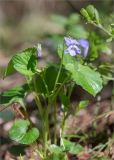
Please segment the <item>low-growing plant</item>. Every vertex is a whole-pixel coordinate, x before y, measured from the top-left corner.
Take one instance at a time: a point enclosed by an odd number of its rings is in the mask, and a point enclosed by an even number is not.
[[[88,39],[76,39],[69,37],[64,37],[63,44],[59,45],[57,52],[60,59],[60,63],[56,64],[52,63],[43,68],[38,68],[37,66],[43,53],[41,49],[41,45],[39,43],[37,47],[28,48],[14,55],[9,62],[5,72],[4,78],[13,74],[15,71],[18,72],[24,76],[26,82],[21,86],[17,86],[1,93],[1,103],[5,106],[12,104],[19,104],[23,108],[22,119],[16,119],[14,123],[9,132],[9,135],[11,139],[19,143],[27,145],[32,145],[34,142],[38,148],[37,152],[41,160],[68,160],[67,153],[77,154],[83,150],[83,146],[70,141],[66,138],[65,131],[66,120],[71,113],[72,109],[74,109],[74,115],[76,116],[78,112],[86,107],[89,103],[88,99],[83,99],[85,100],[79,102],[75,108],[73,107],[70,99],[73,90],[75,86],[75,84],[81,86],[84,90],[90,94],[95,97],[102,89],[106,81],[113,80],[113,73],[112,68],[114,67],[113,64],[100,64],[95,65],[93,59],[98,58],[91,55],[95,53],[95,46],[93,47],[93,42]],[[92,24],[101,29],[107,34],[108,38],[108,44],[114,37],[114,31],[113,24],[109,25],[108,29],[104,28],[99,17],[98,11],[91,4],[85,9],[81,9],[81,14],[86,18],[87,22]],[[36,126],[32,121],[29,116],[26,101],[26,96],[31,93],[32,93],[38,112],[38,119],[40,119],[40,124],[41,128]],[[58,122],[57,113],[58,103],[58,99],[59,97],[62,115],[59,121],[59,136],[57,132]],[[52,113],[52,117],[54,121],[54,129],[53,134],[50,130],[50,112]]]

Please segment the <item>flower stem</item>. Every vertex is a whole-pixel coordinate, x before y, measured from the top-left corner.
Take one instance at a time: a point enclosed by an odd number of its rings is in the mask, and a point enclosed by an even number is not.
[[[101,25],[97,25],[95,22],[91,21],[93,22],[89,22],[96,27],[97,27],[102,30],[107,34],[110,36],[112,36],[112,34],[100,24]]]
[[[46,129],[45,130],[46,126],[45,128],[45,123],[43,115],[43,110],[42,105],[39,98],[33,91],[28,81],[28,78],[27,81],[29,87],[32,92],[34,99],[35,100],[38,111],[39,111],[42,122],[42,127],[43,139],[44,153],[44,157],[46,157],[46,149],[47,135],[46,134],[48,133],[45,133]],[[33,82],[34,88],[37,94],[37,89],[36,91],[37,88],[35,79],[33,76]]]
[[[54,100],[54,144],[58,143],[57,142],[57,125],[56,127],[57,123],[57,107],[56,100]]]
[[[61,124],[61,137],[64,138],[64,132],[65,128],[66,120],[69,114],[69,110],[67,110],[66,114],[64,111],[63,115],[64,113],[63,118]],[[75,83],[73,82],[69,90],[68,96],[69,100],[72,93]],[[69,106],[68,108],[70,108]]]
[[[47,107],[45,118],[45,122],[43,123],[45,123],[44,128],[44,157],[46,160],[47,150],[47,145],[49,133],[49,119],[48,121],[49,116],[50,106],[51,106],[50,95],[48,87],[43,76],[41,75],[40,75],[44,83],[46,89],[48,101],[48,103],[46,107]]]
[[[36,93],[33,92],[33,95],[36,103],[41,117],[42,117],[43,112],[42,105],[38,96],[34,94]],[[36,82],[34,76],[33,78],[33,82],[35,91],[37,93],[36,87],[37,88]]]
[[[63,45],[63,49],[62,54],[61,61],[58,73],[56,79],[53,91],[57,90],[56,89],[56,85],[58,82],[62,68],[63,59],[64,55],[64,42]]]

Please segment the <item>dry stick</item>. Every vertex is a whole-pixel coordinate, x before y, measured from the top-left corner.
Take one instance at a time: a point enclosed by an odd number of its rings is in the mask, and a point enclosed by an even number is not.
[[[25,104],[22,105],[22,106],[24,110],[24,114],[19,108],[19,104],[15,103],[13,104],[12,105],[12,106],[14,110],[14,112],[15,110],[17,114],[18,113],[21,117],[23,119],[27,118],[28,119],[30,123],[30,127],[32,127],[32,122],[28,115],[28,113],[26,109]]]
[[[18,107],[16,103],[15,103],[13,104],[12,105],[12,106],[14,110],[15,111],[20,115],[23,120],[25,117],[25,116],[21,111],[19,108],[19,105]]]

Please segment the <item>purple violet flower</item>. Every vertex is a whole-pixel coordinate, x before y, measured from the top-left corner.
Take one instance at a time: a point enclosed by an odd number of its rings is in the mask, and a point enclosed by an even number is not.
[[[38,44],[37,47],[37,57],[41,57],[42,55],[41,48],[41,44]]]
[[[67,46],[67,49],[65,50],[65,54],[71,54],[69,55],[74,56],[81,53],[81,51],[79,47],[78,49],[79,42],[74,39],[73,39],[66,37],[65,38],[65,42]]]
[[[42,55],[42,54],[41,50],[37,49],[37,57],[41,57]]]
[[[82,50],[83,52],[84,57],[86,57],[88,53],[89,46],[89,42],[87,40],[83,39],[81,39],[78,41],[74,39],[67,37],[64,38],[67,48],[64,52],[66,54],[71,54],[69,55],[74,56],[78,54],[82,54]]]

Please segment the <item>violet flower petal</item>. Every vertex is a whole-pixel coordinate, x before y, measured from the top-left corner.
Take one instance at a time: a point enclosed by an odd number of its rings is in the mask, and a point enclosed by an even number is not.
[[[71,46],[71,38],[67,37],[64,38],[64,39],[67,46],[67,48],[70,44]]]
[[[81,53],[81,50],[75,45],[71,45],[63,52],[66,54],[71,54],[69,55],[74,56]]]
[[[42,53],[40,49],[37,49],[37,57],[41,57],[42,55]]]
[[[69,52],[71,56],[75,56],[76,55],[76,51],[73,49],[71,50],[69,51],[71,52]]]
[[[65,54],[69,54],[69,50],[67,48],[64,52]]]
[[[79,45],[79,42],[74,39],[67,37],[64,38],[64,39],[67,46],[68,47],[71,45]]]
[[[80,44],[77,40],[73,39],[71,39],[71,44],[74,45],[79,45]]]
[[[89,46],[89,42],[85,39],[81,39],[78,41],[80,44],[80,45],[84,50],[84,57],[87,57]]]

